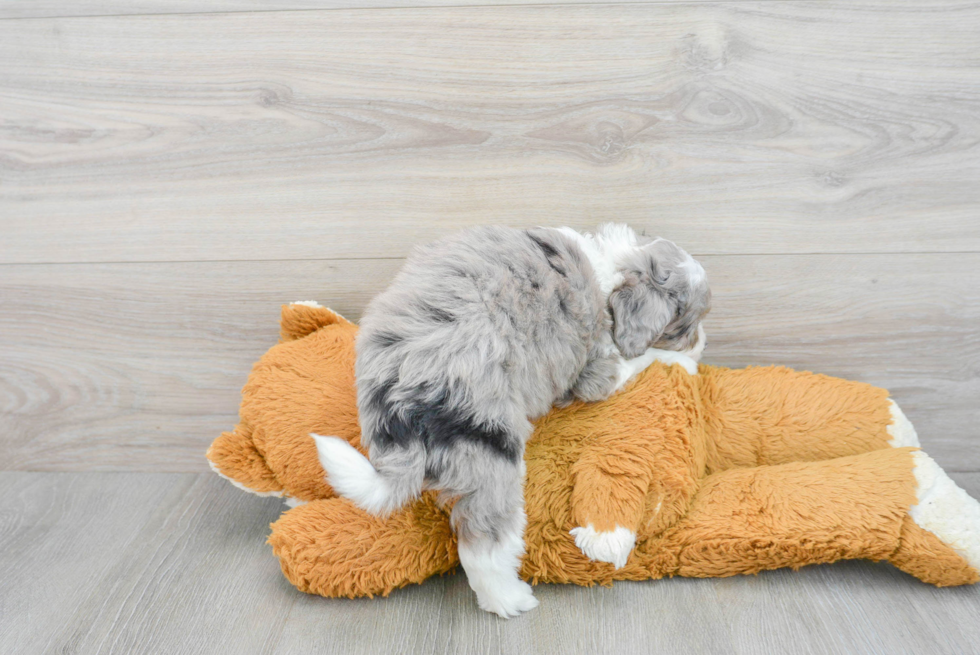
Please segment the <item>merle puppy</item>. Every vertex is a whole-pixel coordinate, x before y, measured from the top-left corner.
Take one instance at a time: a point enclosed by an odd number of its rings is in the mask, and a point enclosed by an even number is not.
[[[369,451],[370,461],[341,438],[315,436],[319,457],[334,490],[370,513],[385,516],[429,488],[457,501],[451,513],[461,562],[481,608],[509,618],[538,605],[529,586],[518,577],[526,518],[523,507],[524,447],[532,431],[531,420],[548,412],[554,404],[605,399],[651,362],[686,352],[696,361],[705,343],[700,321],[709,308],[710,292],[702,266],[670,241],[640,237],[624,225],[606,225],[590,236],[569,229],[481,227],[415,249],[389,288],[372,301],[362,319],[356,345],[356,379],[362,444]]]

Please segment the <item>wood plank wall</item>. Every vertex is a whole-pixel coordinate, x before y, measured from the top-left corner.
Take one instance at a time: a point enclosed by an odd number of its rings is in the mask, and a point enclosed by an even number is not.
[[[613,219],[677,241],[703,259],[716,294],[705,361],[728,366],[778,363],[886,385],[917,426],[925,448],[949,471],[980,471],[980,33],[980,4],[973,2],[686,2],[513,6],[437,6],[441,3],[214,0],[195,4],[195,14],[168,0],[134,3],[86,0],[65,11],[61,2],[4,3],[0,16],[0,469],[204,472],[203,452],[215,435],[235,423],[239,391],[253,360],[275,341],[279,303],[314,298],[354,318],[392,275],[412,245],[469,224],[587,226]]]

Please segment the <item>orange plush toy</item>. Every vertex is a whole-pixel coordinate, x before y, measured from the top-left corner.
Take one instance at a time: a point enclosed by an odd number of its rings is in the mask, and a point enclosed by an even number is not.
[[[854,558],[885,560],[924,581],[941,586],[975,583],[980,565],[980,506],[919,449],[914,430],[884,390],[858,383],[776,367],[735,370],[701,365],[696,376],[675,365],[654,364],[621,392],[601,403],[576,403],[542,417],[526,450],[526,549],[521,575],[528,581],[591,584],[674,576],[726,576]],[[354,324],[313,302],[283,306],[281,341],[257,362],[243,391],[239,426],[216,439],[207,455],[214,470],[248,492],[285,497],[292,506],[273,526],[269,540],[287,578],[304,592],[346,597],[379,595],[452,569],[459,563],[448,511],[429,493],[386,519],[375,518],[334,494],[326,482],[311,433],[337,435],[360,447],[354,384]]]

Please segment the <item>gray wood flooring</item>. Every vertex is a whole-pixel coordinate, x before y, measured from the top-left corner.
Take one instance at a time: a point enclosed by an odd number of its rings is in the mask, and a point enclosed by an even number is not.
[[[638,653],[980,653],[980,589],[932,589],[885,565],[849,563],[725,580],[673,580],[600,589],[544,586],[539,610],[508,623],[478,612],[462,575],[433,580],[384,600],[340,601],[304,596],[285,583],[264,539],[281,505],[245,495],[209,473],[202,454],[215,435],[235,424],[239,393],[253,361],[276,340],[279,304],[313,298],[356,319],[415,243],[476,223],[589,226],[612,219],[676,240],[704,261],[716,296],[705,360],[718,365],[782,364],[887,386],[919,430],[925,448],[976,497],[980,486],[980,2],[945,0],[580,2],[576,0],[140,0],[0,0],[0,653]]]
[[[0,440],[0,462],[13,469],[58,471],[97,470],[208,471],[202,454],[216,435],[235,423],[241,388],[254,361],[277,340],[280,304],[314,298],[352,318],[358,317],[368,299],[385,285],[401,263],[396,259],[352,260],[0,265],[0,394],[6,410],[4,438]],[[714,290],[714,307],[706,322],[709,341],[704,361],[719,365],[778,364],[866,381],[889,389],[917,428],[929,452],[950,471],[980,471],[980,253],[915,254],[702,256]]]
[[[479,611],[461,572],[395,592],[386,599],[325,599],[300,593],[285,582],[265,541],[267,526],[283,507],[280,501],[249,496],[211,474],[0,472],[0,640],[4,653],[118,653],[126,655],[172,653],[439,653],[463,655],[482,653],[708,653],[973,654],[980,639],[980,587],[937,589],[920,583],[886,564],[851,562],[724,579],[675,579],[592,588],[555,585],[538,586],[539,609],[508,622]],[[980,495],[980,474],[953,475],[971,494]]]

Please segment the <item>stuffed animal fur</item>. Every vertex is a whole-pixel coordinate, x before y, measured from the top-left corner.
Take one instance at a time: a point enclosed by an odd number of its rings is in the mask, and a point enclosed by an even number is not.
[[[980,505],[959,488],[919,449],[914,430],[884,390],[864,384],[776,367],[735,370],[701,365],[696,376],[678,366],[652,365],[620,393],[602,403],[575,403],[541,418],[526,450],[526,548],[521,575],[532,583],[610,584],[614,580],[642,580],[673,576],[714,577],[858,558],[885,560],[925,582],[941,586],[976,583],[980,566]],[[385,595],[397,588],[452,570],[459,563],[447,508],[431,492],[383,520],[368,514],[331,492],[310,433],[338,435],[360,447],[354,384],[354,324],[313,302],[283,306],[280,342],[257,362],[244,389],[239,426],[217,438],[206,455],[213,469],[247,492],[285,497],[293,507],[274,523],[269,541],[287,579],[302,591],[334,597]]]

